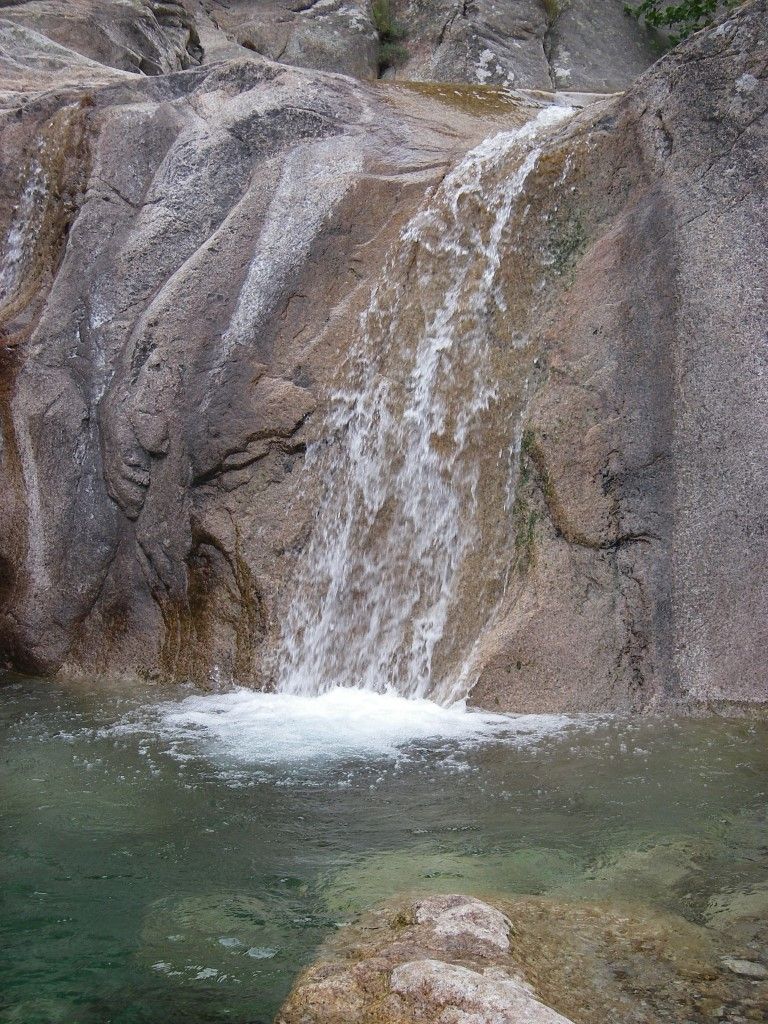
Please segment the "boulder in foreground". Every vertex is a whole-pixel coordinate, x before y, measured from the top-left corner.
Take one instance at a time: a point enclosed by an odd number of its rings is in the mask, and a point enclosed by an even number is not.
[[[710,1019],[717,1008],[722,1020],[759,1020],[768,1008],[768,986],[729,971],[721,957],[725,948],[741,949],[721,933],[695,926],[680,917],[641,906],[559,901],[536,897],[521,897],[489,903],[460,894],[407,899],[380,908],[333,936],[316,963],[302,974],[277,1018],[277,1024],[566,1024],[673,1024]]]

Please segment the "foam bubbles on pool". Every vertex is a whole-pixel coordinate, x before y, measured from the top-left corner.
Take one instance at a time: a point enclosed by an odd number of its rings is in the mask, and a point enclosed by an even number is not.
[[[218,752],[239,763],[265,766],[311,764],[378,758],[396,758],[411,750],[444,746],[461,747],[496,741],[524,745],[564,730],[574,720],[568,716],[540,715],[508,716],[467,709],[462,703],[445,708],[429,700],[341,687],[317,696],[262,693],[244,689],[219,694],[197,695],[158,707],[160,728],[166,735],[189,742],[210,756]]]

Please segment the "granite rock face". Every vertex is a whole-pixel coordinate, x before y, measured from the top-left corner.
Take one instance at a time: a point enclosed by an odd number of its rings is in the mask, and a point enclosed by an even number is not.
[[[259,53],[329,66],[335,59],[302,34],[308,21],[343,16],[367,38],[366,11],[335,1],[257,24],[294,26],[283,53],[252,36],[245,5],[132,3],[35,2],[0,8],[0,237],[5,237],[0,280],[0,645],[4,664],[60,675],[106,674],[270,685],[284,611],[318,514],[321,481],[304,457],[308,443],[325,443],[324,410],[391,247],[430,191],[475,143],[530,119],[537,101],[490,85],[369,82],[274,61]],[[602,99],[550,133],[525,181],[525,203],[498,239],[502,300],[487,320],[500,390],[516,391],[519,456],[510,510],[486,500],[483,529],[450,629],[457,646],[472,654],[467,675],[480,706],[521,711],[753,707],[767,700],[766,472],[765,355],[766,0],[752,0],[714,30],[698,34],[651,69],[623,97]],[[539,8],[525,2],[543,71],[559,44],[553,28],[543,49]],[[498,437],[509,447],[509,419],[499,418],[481,456],[499,476]],[[344,42],[363,62],[354,74],[370,72],[368,51]],[[505,21],[496,34],[517,39]]]
[[[529,984],[509,964],[511,923],[501,911],[478,900],[461,896],[435,896],[371,915],[359,933],[353,932],[352,947],[345,947],[350,936],[344,936],[340,959],[322,960],[302,975],[277,1019],[277,1024],[376,1024],[458,1024],[469,1021],[475,1024],[571,1024],[566,1018],[541,1002]]]
[[[454,0],[400,0],[394,8],[407,33],[404,43],[410,58],[397,71],[398,77],[442,81],[466,81],[481,84],[495,84],[519,88],[552,89],[551,73],[545,50],[545,39],[549,24],[547,12],[541,0],[514,0],[510,3],[500,3],[493,0],[465,3]]]
[[[367,0],[259,0],[234,0],[225,4],[214,0],[200,0],[200,7],[206,18],[215,25],[216,29],[236,44],[276,61],[288,64],[343,73],[365,79],[375,79],[378,75],[378,37]]]
[[[443,81],[463,81],[535,89],[571,89],[588,92],[613,92],[625,88],[659,56],[651,36],[625,13],[622,0],[476,0],[470,4],[461,0],[396,0],[393,7],[406,34],[403,44],[408,56],[394,71],[396,77]]]
[[[0,20],[4,43],[0,216],[6,243],[0,287],[2,382],[0,644],[4,659],[25,669],[66,674],[101,673],[266,683],[267,650],[275,635],[275,591],[311,526],[313,491],[301,471],[306,443],[319,428],[318,406],[350,341],[385,249],[425,192],[474,141],[529,114],[524,104],[502,97],[479,115],[400,87],[368,88],[348,78],[291,68],[242,49],[243,57],[174,73],[146,76],[105,65],[64,45],[71,41],[56,21],[60,43],[18,22]]]
[[[0,6],[5,32],[12,26],[15,32],[14,47],[30,45],[21,41],[31,33],[55,46],[63,47],[96,62],[125,71],[158,75],[205,63],[255,54],[288,65],[342,73],[363,79],[376,79],[381,74],[379,33],[370,0],[74,0],[23,0]],[[648,33],[624,14],[622,0],[574,0],[558,7],[557,0],[479,0],[471,4],[456,0],[392,0],[391,12],[404,31],[403,56],[386,76],[425,81],[463,82],[549,90],[555,88],[602,92],[623,89],[658,57]]]
[[[596,92],[611,92],[624,90],[655,61],[663,50],[663,41],[653,36],[626,14],[624,0],[570,0],[559,4],[556,16],[551,20],[548,34],[545,39],[545,49],[550,66],[553,85],[556,89]]]
[[[547,251],[560,280],[528,326],[532,397],[523,425],[515,505],[517,566],[497,620],[484,639],[474,699],[479,705],[521,710],[644,708],[674,703],[724,709],[766,703],[768,682],[763,654],[768,638],[768,552],[763,512],[768,481],[763,455],[768,439],[765,410],[766,211],[762,183],[766,177],[768,84],[764,57],[768,36],[767,7],[763,2],[748,4],[718,27],[694,36],[645,75],[622,99],[576,118],[541,160],[530,182],[524,254],[510,253],[509,274],[515,281],[526,275],[531,251]],[[549,197],[557,186],[559,199],[554,211]]]
[[[58,48],[69,50],[99,64],[130,72],[159,75],[199,64],[202,54],[194,19],[182,0],[68,0],[64,3],[53,0],[25,0],[19,3],[0,4],[3,34],[14,33],[8,43],[11,57],[18,57],[18,47],[35,45],[51,59],[63,56]]]

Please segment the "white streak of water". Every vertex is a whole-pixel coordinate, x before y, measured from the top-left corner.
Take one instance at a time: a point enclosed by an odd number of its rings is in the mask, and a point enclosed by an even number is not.
[[[339,685],[422,697],[435,692],[434,661],[458,600],[457,583],[464,558],[479,540],[477,521],[483,422],[495,401],[488,319],[504,306],[500,278],[505,232],[541,151],[535,145],[546,129],[571,117],[571,108],[547,107],[521,129],[491,137],[466,156],[403,231],[362,321],[361,339],[350,359],[348,383],[336,396],[327,427],[332,443],[315,446],[307,458],[327,487],[285,622],[278,689],[293,694],[321,693]],[[443,699],[455,697],[455,688],[442,682]]]
[[[37,208],[46,188],[45,175],[39,163],[35,163],[32,167],[14,215],[5,244],[5,250],[0,267],[0,307],[8,302],[21,282],[26,257],[35,240],[34,221]]]

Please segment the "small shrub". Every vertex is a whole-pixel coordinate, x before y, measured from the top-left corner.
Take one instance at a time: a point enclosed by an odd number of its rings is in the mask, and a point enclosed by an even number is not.
[[[545,10],[549,23],[552,24],[557,20],[561,12],[561,0],[542,0],[542,4]]]
[[[681,0],[677,3],[671,3],[666,0],[643,0],[639,5],[625,4],[625,11],[645,23],[647,27],[668,31],[670,42],[674,45],[694,32],[713,23],[717,15],[740,2],[742,0]]]
[[[378,56],[379,74],[383,73],[387,68],[400,66],[406,61],[409,55],[403,41],[407,35],[407,28],[395,18],[392,11],[391,0],[373,0],[372,7],[372,14],[374,23],[379,39],[379,52]]]

